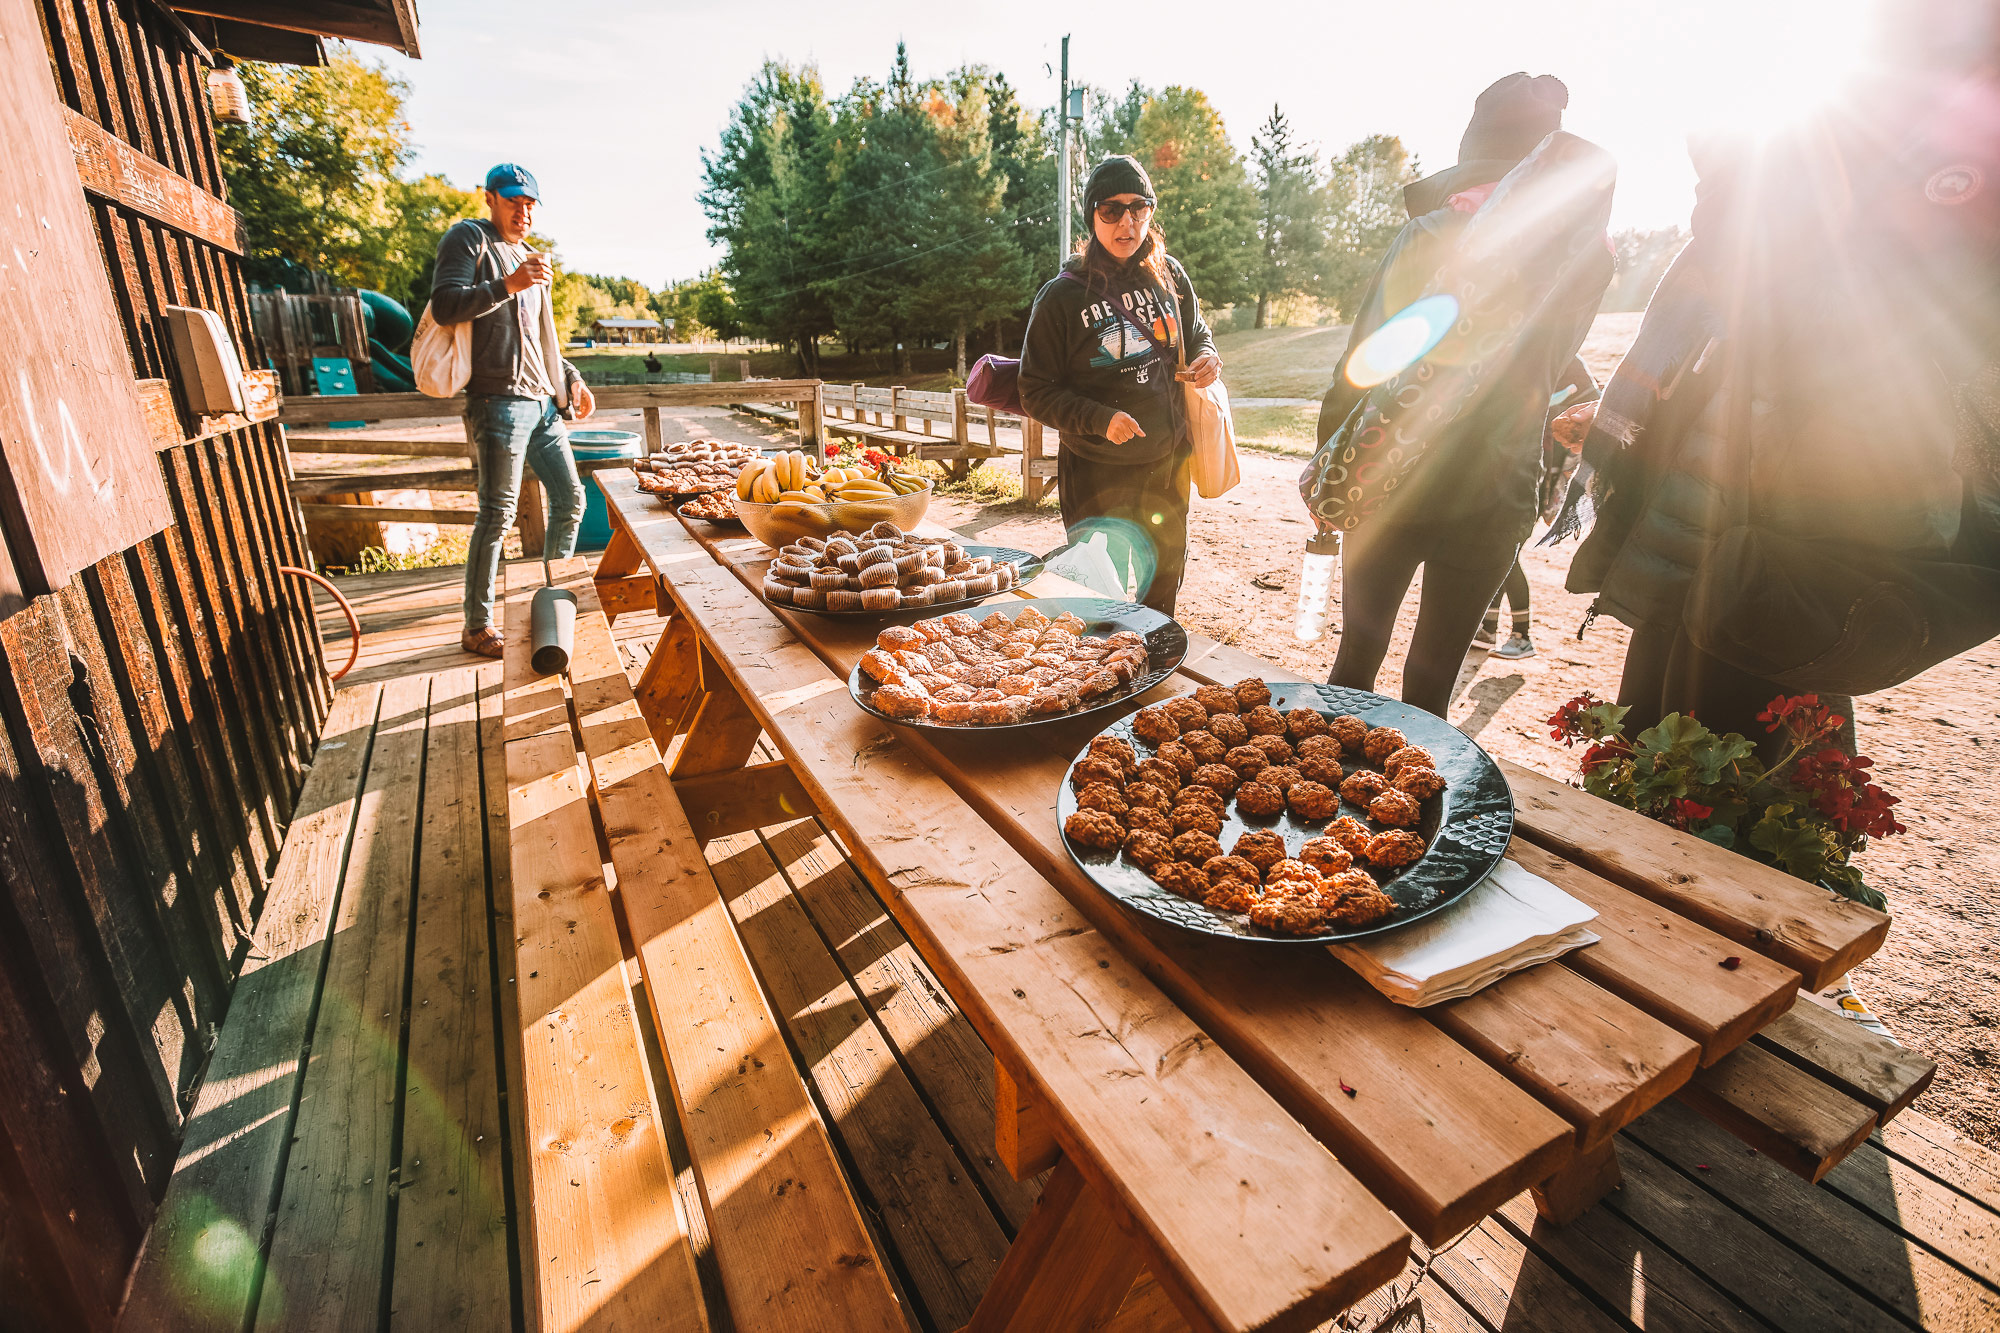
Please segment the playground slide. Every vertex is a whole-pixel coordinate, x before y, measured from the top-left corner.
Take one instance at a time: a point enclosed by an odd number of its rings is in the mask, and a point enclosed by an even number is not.
[[[406,354],[414,334],[415,322],[407,308],[392,298],[378,291],[358,289],[357,294],[362,302],[364,323],[369,336],[370,360],[378,390],[392,392],[410,392],[415,390],[414,376]]]

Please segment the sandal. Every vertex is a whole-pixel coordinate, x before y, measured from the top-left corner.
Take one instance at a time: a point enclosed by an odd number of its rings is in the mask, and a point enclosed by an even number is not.
[[[461,645],[464,651],[487,658],[498,659],[503,658],[505,641],[503,635],[489,624],[476,630],[468,629],[462,632]]]

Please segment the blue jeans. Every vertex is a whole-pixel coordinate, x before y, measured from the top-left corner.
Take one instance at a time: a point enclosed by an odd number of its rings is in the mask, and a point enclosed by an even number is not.
[[[552,560],[573,555],[585,497],[569,446],[566,428],[552,398],[469,395],[465,417],[476,452],[478,506],[468,554],[463,611],[466,630],[475,631],[493,623],[495,587],[504,540],[516,517],[524,460],[542,482],[548,498],[548,520],[542,558]]]

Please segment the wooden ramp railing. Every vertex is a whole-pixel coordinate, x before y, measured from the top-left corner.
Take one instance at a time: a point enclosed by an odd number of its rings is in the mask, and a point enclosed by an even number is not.
[[[290,479],[290,492],[303,520],[428,523],[469,526],[475,518],[473,510],[315,502],[311,498],[416,489],[467,492],[477,490],[476,465],[469,429],[464,440],[366,437],[353,432],[309,429],[346,421],[382,422],[464,415],[465,396],[441,399],[418,393],[288,398],[277,416],[291,452],[463,459],[472,465],[466,469],[413,470],[390,473],[364,471]],[[598,410],[640,408],[647,451],[662,447],[661,410],[668,408],[766,403],[794,405],[793,420],[801,423],[800,447],[811,452],[819,449],[822,384],[818,380],[756,380],[724,383],[612,385],[592,389]],[[540,486],[531,473],[524,473],[516,518],[525,552],[541,551],[546,522]],[[578,463],[579,472],[630,465],[624,460]]]

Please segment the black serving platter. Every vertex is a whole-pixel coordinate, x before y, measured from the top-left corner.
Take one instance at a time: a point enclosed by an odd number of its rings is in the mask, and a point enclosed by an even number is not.
[[[996,733],[1073,720],[1117,706],[1153,687],[1175,671],[1187,653],[1187,633],[1176,621],[1157,611],[1137,604],[1098,598],[1035,598],[1007,604],[1003,609],[1012,617],[1030,605],[1052,620],[1069,611],[1085,621],[1087,634],[1103,636],[1128,629],[1144,636],[1149,656],[1146,670],[1127,685],[1066,712],[1034,716],[1024,722],[1000,725],[954,725],[927,720],[909,720],[890,717],[871,702],[878,684],[857,665],[850,670],[849,691],[863,709],[896,725],[957,734]]]
[[[1096,885],[1135,911],[1197,933],[1269,944],[1323,944],[1365,937],[1418,921],[1459,899],[1494,870],[1511,839],[1515,811],[1511,791],[1498,765],[1477,744],[1439,717],[1383,695],[1309,682],[1271,681],[1274,708],[1312,707],[1328,717],[1352,713],[1374,726],[1401,729],[1409,743],[1428,749],[1449,785],[1441,795],[1423,803],[1423,818],[1415,829],[1428,845],[1423,857],[1396,871],[1364,865],[1398,906],[1392,915],[1362,928],[1336,928],[1308,936],[1281,935],[1256,927],[1242,914],[1217,911],[1169,892],[1119,854],[1083,847],[1064,834],[1064,843],[1074,861]],[[1245,817],[1231,799],[1219,840],[1226,855],[1245,831],[1274,830],[1284,835],[1288,852],[1295,856],[1306,841],[1323,835],[1333,820],[1306,822],[1287,812],[1273,820]],[[1129,716],[1099,733],[1126,738],[1143,761],[1155,748],[1133,735]],[[1059,826],[1078,808],[1067,770],[1058,797]],[[1378,829],[1362,810],[1343,800],[1333,819],[1349,814]],[[1344,775],[1369,766],[1350,755],[1344,762]],[[1088,752],[1087,743],[1070,768]]]
[[[992,597],[1016,590],[1043,572],[1044,564],[1040,557],[1028,551],[1002,547],[959,543],[967,556],[987,556],[995,565],[1006,563],[1015,567],[1014,583],[1007,588],[979,596],[962,598],[954,602],[923,607],[898,608],[892,611],[835,611],[786,603],[769,603],[786,611],[841,620],[858,619],[874,619],[889,623],[909,623],[975,607]]]

